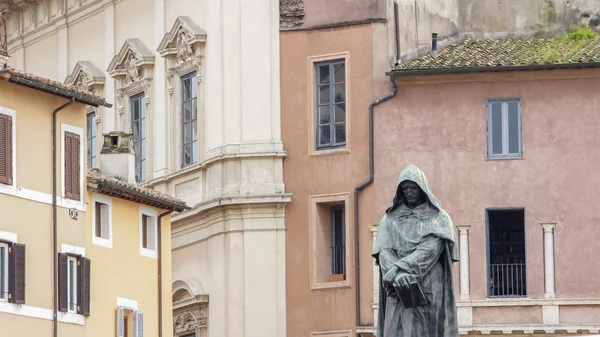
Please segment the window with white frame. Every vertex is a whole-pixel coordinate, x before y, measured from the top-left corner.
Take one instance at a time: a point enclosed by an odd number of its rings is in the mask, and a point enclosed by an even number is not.
[[[147,163],[146,158],[147,139],[146,124],[146,114],[144,100],[145,95],[143,93],[130,97],[131,111],[131,116],[132,138],[135,156],[135,178],[137,183],[145,182],[146,178]]]
[[[316,122],[316,146],[317,150],[341,147],[345,147],[346,143],[346,79],[345,60],[335,60],[315,64],[316,72]]]
[[[182,168],[190,165],[196,163],[198,155],[198,137],[197,114],[197,103],[198,85],[195,71],[181,78],[182,88],[182,102],[181,106],[182,112],[181,118],[182,128]]]
[[[94,244],[100,245],[108,248],[112,248],[112,199],[107,196],[95,193],[92,198],[93,206],[92,212],[93,234],[92,240]]]
[[[142,207],[140,210],[140,254],[144,256],[155,258],[157,257],[157,211],[149,208]]]
[[[0,232],[0,302],[8,302],[18,304],[25,304],[25,245],[21,244],[15,242],[17,235],[14,233]]]
[[[77,308],[78,304],[77,299],[77,276],[78,262],[76,257],[70,256],[67,259],[68,268],[67,269],[67,294],[68,312],[77,313]]]
[[[8,287],[9,283],[9,248],[8,243],[0,242],[0,301],[7,301],[9,297],[9,291]]]
[[[487,102],[487,133],[488,147],[487,151],[489,159],[506,158],[519,158],[523,156],[522,147],[521,98],[511,98],[509,99],[489,99]]]
[[[87,160],[88,168],[97,168],[98,166],[97,159],[98,161],[97,150],[97,129],[95,120],[96,120],[96,111],[89,113],[86,117],[87,141]]]
[[[131,336],[138,337],[144,337],[144,313],[133,308],[122,306],[117,306],[117,337],[127,337]]]

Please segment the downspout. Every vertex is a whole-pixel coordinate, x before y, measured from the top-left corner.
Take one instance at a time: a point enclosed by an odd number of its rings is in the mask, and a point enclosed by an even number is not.
[[[52,148],[53,152],[52,163],[52,188],[53,192],[52,199],[52,220],[53,242],[53,271],[54,275],[53,282],[53,297],[54,301],[53,306],[53,336],[58,337],[57,329],[58,295],[58,282],[57,278],[58,272],[57,232],[57,181],[56,177],[57,173],[57,169],[56,164],[57,160],[56,141],[56,117],[59,112],[74,103],[75,98],[72,99],[54,110],[52,117]]]
[[[161,231],[162,217],[172,214],[175,211],[172,207],[171,209],[159,215],[157,222],[157,237],[158,235],[157,244],[157,249],[158,257],[157,255],[158,265],[158,330],[158,337],[162,337],[162,275],[162,235]]]
[[[365,181],[355,187],[354,192],[354,230],[355,252],[355,276],[356,316],[356,329],[361,325],[360,312],[360,277],[359,254],[359,196],[360,192],[374,181],[374,140],[373,142],[374,126],[373,117],[374,107],[396,96],[398,90],[396,85],[394,76],[392,75],[390,79],[393,88],[392,92],[373,101],[369,106],[369,178]],[[359,336],[358,331],[355,335]]]

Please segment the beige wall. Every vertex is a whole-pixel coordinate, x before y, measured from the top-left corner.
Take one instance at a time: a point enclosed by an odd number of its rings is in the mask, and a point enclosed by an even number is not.
[[[372,51],[382,37],[374,37],[374,31],[378,31],[380,24],[365,24],[334,29],[290,32],[281,32],[282,102],[282,135],[288,154],[284,164],[284,176],[287,190],[293,193],[292,203],[286,207],[287,247],[286,264],[288,336],[309,336],[311,332],[355,329],[355,308],[353,191],[355,186],[368,178],[368,107],[373,98],[375,90],[373,76],[374,68]],[[312,91],[311,59],[321,60],[331,58],[347,57],[347,117],[349,121],[347,129],[349,151],[323,155],[312,149],[314,136],[312,114],[314,114]],[[345,206],[347,210],[347,250],[349,254],[346,263],[347,282],[333,288],[310,290],[316,280],[311,279],[312,264],[325,257],[315,254],[312,239],[317,233],[310,234],[309,228],[315,228],[309,197],[336,194],[330,197],[318,197],[317,201],[349,198]],[[369,228],[373,223],[372,190],[367,189],[361,194],[360,211],[361,309],[362,323],[368,325],[373,324],[373,312],[371,307],[373,287],[370,251],[372,244],[372,235]]]
[[[113,236],[112,249],[93,244],[92,239],[93,232],[91,211],[87,214],[86,239],[86,256],[92,260],[91,297],[91,314],[86,323],[87,336],[113,336],[116,330],[116,319],[117,297],[136,301],[138,305],[138,310],[144,313],[146,337],[158,337],[158,260],[153,258],[140,255],[140,219],[140,206],[147,207],[130,201],[112,197],[112,230]],[[163,271],[163,337],[172,336],[171,281],[170,221],[168,216],[162,218]],[[87,193],[88,200],[92,201],[92,190]],[[158,214],[165,212],[157,209]]]
[[[600,157],[592,150],[598,146],[595,106],[600,102],[593,88],[599,74],[595,70],[477,75],[437,76],[408,79],[399,77],[398,96],[381,107],[375,120],[376,168],[375,191],[375,218],[379,219],[390,202],[399,172],[408,164],[415,164],[425,171],[436,194],[456,225],[471,225],[469,232],[470,266],[470,298],[475,301],[487,299],[485,209],[491,207],[525,207],[527,282],[528,299],[544,298],[544,239],[541,222],[556,222],[554,238],[555,249],[556,299],[595,298],[598,293],[593,281],[600,276],[600,264],[594,256],[596,209],[587,205],[596,198],[596,167]],[[522,97],[523,159],[512,160],[486,160],[486,98]],[[499,308],[480,307],[473,312],[473,320],[480,325],[498,323],[498,319],[491,319],[494,312],[501,313]],[[540,323],[539,307],[512,312],[502,320],[504,324],[518,312],[523,313],[512,323],[523,322],[524,316],[530,324]],[[584,317],[592,307],[582,305],[580,314]],[[589,303],[576,300],[563,308],[572,312],[574,303]],[[576,78],[583,75],[591,78]]]

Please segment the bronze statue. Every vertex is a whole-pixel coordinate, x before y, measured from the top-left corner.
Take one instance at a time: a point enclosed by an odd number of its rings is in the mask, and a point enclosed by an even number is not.
[[[380,269],[380,289],[378,326],[377,337],[459,337],[454,289],[452,263],[458,261],[454,228],[450,217],[441,207],[440,201],[433,194],[425,175],[417,166],[410,165],[403,170],[397,183],[392,206],[387,209],[380,223],[372,254]]]

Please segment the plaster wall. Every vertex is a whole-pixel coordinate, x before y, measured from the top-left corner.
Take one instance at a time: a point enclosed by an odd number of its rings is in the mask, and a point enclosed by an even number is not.
[[[556,298],[596,298],[598,293],[593,281],[600,276],[598,260],[593,257],[597,237],[594,225],[599,214],[585,204],[596,198],[595,185],[595,168],[600,159],[590,148],[595,148],[600,140],[596,135],[597,121],[593,107],[599,102],[592,87],[598,73],[591,73],[582,78],[583,71],[528,74],[497,74],[418,78],[419,83],[399,77],[399,95],[381,108],[375,123],[376,165],[375,196],[375,215],[378,219],[390,202],[396,180],[403,167],[413,163],[425,171],[436,195],[456,225],[469,224],[470,276],[470,298],[475,301],[487,299],[485,209],[491,207],[525,207],[527,282],[527,298],[544,298],[543,230],[539,223],[556,222],[554,237]],[[486,160],[486,98],[522,97],[523,148],[524,158],[512,160]],[[500,309],[477,308],[478,316],[484,321],[478,314]],[[585,316],[592,306],[582,306],[580,314]]]

